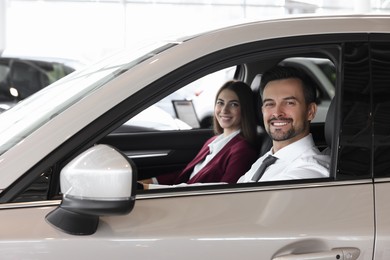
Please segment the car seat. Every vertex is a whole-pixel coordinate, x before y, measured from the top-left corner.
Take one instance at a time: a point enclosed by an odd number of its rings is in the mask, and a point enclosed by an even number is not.
[[[325,122],[324,129],[324,133],[325,139],[327,146],[322,152],[323,154],[330,155],[331,153],[332,144],[333,140],[333,133],[335,126],[335,115],[336,109],[335,98],[333,98],[329,106],[326,117]]]
[[[259,156],[261,156],[270,150],[272,146],[272,140],[269,136],[265,130],[261,108],[262,106],[262,99],[260,93],[261,74],[257,74],[253,79],[251,84],[250,86],[252,90],[254,99],[254,103],[256,107],[257,127],[257,137],[256,144],[259,149]]]

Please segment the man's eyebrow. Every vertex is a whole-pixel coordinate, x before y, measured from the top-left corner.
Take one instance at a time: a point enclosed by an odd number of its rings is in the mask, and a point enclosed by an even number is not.
[[[283,98],[283,100],[299,100],[294,96],[291,96]]]
[[[287,96],[289,97],[284,97],[283,100],[299,100],[294,96]],[[263,103],[268,102],[272,102],[275,100],[271,98],[267,98],[263,100]]]
[[[268,99],[265,99],[262,101],[263,103],[268,102],[274,101],[274,100],[270,98],[266,98]]]

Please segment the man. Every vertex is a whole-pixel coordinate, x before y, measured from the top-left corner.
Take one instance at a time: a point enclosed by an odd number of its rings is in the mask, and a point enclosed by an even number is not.
[[[273,146],[270,151],[261,157],[254,163],[249,171],[238,180],[238,182],[245,182],[268,181],[311,178],[329,177],[329,170],[330,158],[326,155],[322,155],[315,145],[310,130],[310,122],[315,116],[317,110],[316,99],[316,91],[310,79],[301,71],[291,67],[286,67],[278,66],[271,69],[262,76],[261,88],[261,96],[263,103],[262,108],[263,118],[266,130],[272,139]],[[261,166],[267,157],[272,160],[271,165]],[[265,171],[260,170],[265,167]]]

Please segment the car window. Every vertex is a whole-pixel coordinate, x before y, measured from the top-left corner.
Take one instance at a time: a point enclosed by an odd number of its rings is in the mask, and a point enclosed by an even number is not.
[[[127,122],[117,130],[117,132],[126,129],[130,132],[139,131],[172,130],[185,130],[203,128],[211,128],[215,98],[218,89],[229,79],[233,79],[236,67],[232,66],[209,74],[196,80],[167,96],[134,117]]]
[[[101,61],[88,68],[81,70],[75,72],[53,84],[52,87],[47,87],[37,92],[29,98],[18,103],[11,109],[0,115],[4,123],[0,127],[2,134],[0,138],[0,154],[5,152],[17,143],[47,122],[82,98],[103,86],[104,84],[120,75],[125,71],[148,58],[152,57],[162,51],[172,47],[176,44],[158,43],[144,46],[135,52],[128,53],[124,51]],[[35,117],[31,117],[26,111],[35,111]],[[127,57],[127,63],[123,61]],[[61,87],[56,87],[57,82],[59,86]]]
[[[374,166],[375,177],[379,177],[381,178],[390,176],[390,145],[389,141],[390,117],[390,90],[388,87],[390,84],[390,75],[389,71],[390,67],[388,65],[390,61],[390,49],[389,41],[384,42],[376,42],[372,44],[373,52],[373,57],[376,63],[375,69],[373,71],[373,102],[374,106],[373,111],[374,111],[373,115],[374,125],[373,129],[375,138],[374,139],[374,161],[373,168]]]

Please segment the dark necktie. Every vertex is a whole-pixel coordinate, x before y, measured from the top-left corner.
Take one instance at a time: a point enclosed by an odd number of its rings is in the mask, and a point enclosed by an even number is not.
[[[271,155],[268,155],[263,161],[259,168],[256,172],[252,178],[252,181],[257,182],[258,182],[264,173],[266,169],[278,159],[278,158]]]

